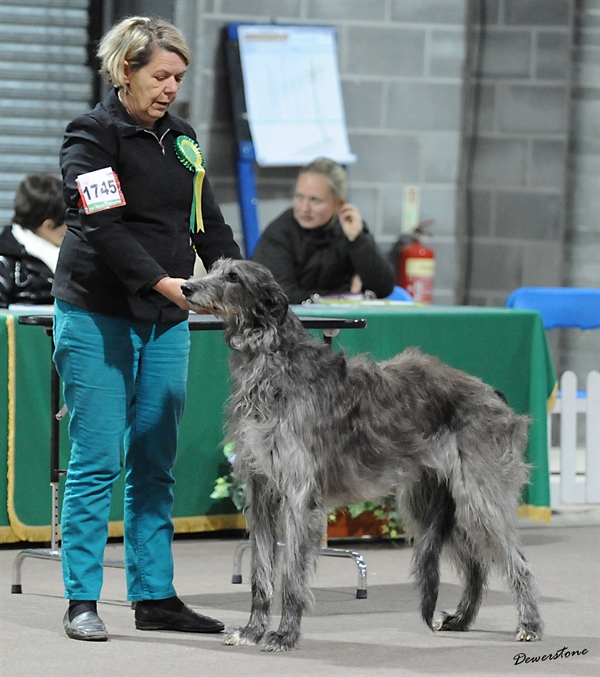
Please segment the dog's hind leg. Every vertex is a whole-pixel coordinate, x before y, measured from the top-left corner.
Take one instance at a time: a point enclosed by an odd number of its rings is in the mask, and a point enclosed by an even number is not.
[[[280,625],[276,631],[267,633],[261,643],[264,651],[286,651],[295,647],[299,640],[302,614],[311,597],[309,585],[309,578],[315,567],[323,531],[324,520],[323,513],[316,505],[306,508],[301,508],[288,504],[285,509],[285,543],[282,566],[282,608]]]
[[[434,630],[433,619],[438,596],[440,575],[439,564],[442,549],[453,528],[455,508],[454,502],[446,485],[441,483],[433,474],[424,473],[420,481],[414,485],[409,495],[404,497],[404,502],[420,533],[413,555],[412,574],[416,579],[421,595],[421,614],[424,621],[430,628]]]
[[[479,610],[486,585],[488,576],[488,564],[475,554],[474,548],[467,535],[456,526],[451,535],[449,543],[449,552],[455,564],[463,579],[464,587],[461,599],[454,614],[449,614],[441,611],[441,619],[434,621],[434,629],[441,631],[465,631],[469,629]]]
[[[539,596],[536,579],[531,567],[520,551],[515,547],[512,551],[506,563],[506,577],[512,589],[518,609],[518,621],[516,641],[535,641],[542,638],[544,624],[539,611]]]
[[[246,516],[252,542],[251,561],[251,587],[252,595],[251,612],[248,624],[244,627],[236,627],[228,629],[223,642],[229,645],[250,645],[259,643],[267,630],[271,615],[271,607],[274,594],[275,569],[279,523],[278,518],[280,499],[272,494],[265,486],[264,478],[254,476],[249,481],[251,499]]]

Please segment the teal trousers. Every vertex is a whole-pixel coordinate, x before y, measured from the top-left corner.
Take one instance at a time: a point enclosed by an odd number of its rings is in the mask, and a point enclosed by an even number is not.
[[[103,562],[113,485],[125,467],[124,525],[125,562],[128,599],[133,601],[168,598],[176,594],[173,584],[172,538],[174,529],[171,517],[174,481],[171,470],[175,461],[178,430],[184,408],[190,343],[188,323],[164,324],[118,318],[90,312],[57,300],[54,321],[55,363],[63,384],[64,399],[70,413],[69,432],[71,447],[61,517],[62,560],[65,597],[74,600],[99,600],[103,580]]]

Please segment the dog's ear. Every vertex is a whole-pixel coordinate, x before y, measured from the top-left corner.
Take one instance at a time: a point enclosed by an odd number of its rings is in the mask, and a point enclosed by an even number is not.
[[[278,321],[279,325],[283,325],[284,322],[287,316],[289,305],[287,302],[280,310],[280,315],[279,313]]]
[[[275,319],[279,325],[282,325],[288,313],[289,303],[288,299],[284,292],[278,287],[270,287],[264,291],[267,291],[264,300],[264,306]]]

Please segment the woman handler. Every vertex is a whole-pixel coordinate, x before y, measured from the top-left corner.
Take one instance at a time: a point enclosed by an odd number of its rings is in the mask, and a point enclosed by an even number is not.
[[[107,537],[112,486],[120,474],[122,448],[125,468],[124,539],[128,598],[136,603],[135,622],[137,629],[220,633],[224,624],[190,610],[177,596],[173,583],[172,535],[173,475],[178,429],[184,406],[189,348],[188,305],[179,287],[193,272],[194,248],[208,269],[219,257],[241,258],[239,251],[217,205],[208,180],[204,180],[201,153],[190,125],[167,111],[175,99],[191,57],[181,32],[165,21],[133,16],[118,23],[103,37],[98,50],[103,72],[115,89],[89,113],[77,117],[68,125],[60,155],[68,228],[59,257],[53,288],[55,298],[54,359],[64,385],[64,397],[70,413],[69,433],[72,445],[62,512],[62,558],[65,595],[70,601],[63,623],[68,637],[85,640],[107,640],[108,633],[96,610],[103,579],[103,553]]]

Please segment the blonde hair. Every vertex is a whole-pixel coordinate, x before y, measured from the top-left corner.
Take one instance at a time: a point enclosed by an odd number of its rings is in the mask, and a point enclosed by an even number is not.
[[[323,176],[327,183],[335,200],[339,200],[346,201],[348,184],[347,175],[343,166],[328,158],[324,157],[319,157],[300,168],[299,175],[311,173],[315,173]]]
[[[191,56],[186,41],[179,29],[164,20],[137,16],[133,16],[125,19],[114,25],[103,37],[98,47],[97,55],[101,63],[100,73],[114,86],[118,88],[125,88],[124,75],[124,65],[126,60],[132,71],[137,71],[149,63],[156,49],[160,49],[176,53],[182,58],[186,65],[190,64]]]

